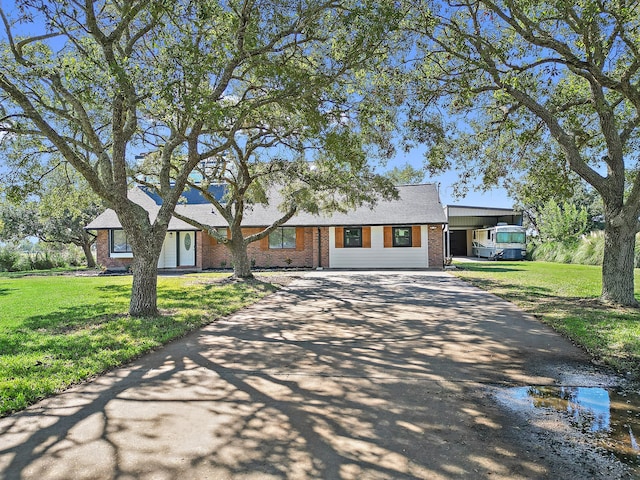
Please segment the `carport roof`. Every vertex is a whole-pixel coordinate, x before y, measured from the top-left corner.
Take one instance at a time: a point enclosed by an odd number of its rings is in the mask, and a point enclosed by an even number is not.
[[[481,207],[449,205],[444,207],[449,230],[460,229],[468,229],[485,227],[498,225],[499,221],[514,225],[522,225],[522,214],[520,211],[508,208]]]
[[[446,208],[448,217],[465,216],[496,216],[517,215],[522,213],[520,211],[509,208],[481,207],[471,206],[447,205]]]

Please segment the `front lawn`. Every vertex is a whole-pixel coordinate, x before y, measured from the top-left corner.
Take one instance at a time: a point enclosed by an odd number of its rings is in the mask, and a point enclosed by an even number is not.
[[[272,284],[258,282],[244,283],[220,282],[229,275],[208,273],[158,278],[158,306],[162,313],[161,317],[140,319],[127,316],[131,284],[131,276],[98,277],[56,276],[0,277],[0,416],[22,409],[44,397],[60,391],[73,384],[121,364],[215,319],[233,312],[256,301],[276,289]]]
[[[601,292],[601,268],[596,266],[574,265],[543,262],[485,262],[463,263],[456,263],[455,275],[516,304],[582,346],[595,357],[624,373],[631,372],[640,378],[640,310],[628,308],[612,308],[601,305],[597,300]],[[640,300],[640,270],[636,269],[635,281],[636,297]]]

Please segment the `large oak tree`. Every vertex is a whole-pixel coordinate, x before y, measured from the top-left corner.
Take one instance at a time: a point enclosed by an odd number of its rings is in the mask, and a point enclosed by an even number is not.
[[[331,97],[314,93],[335,91],[338,96],[349,92],[339,88],[386,35],[387,23],[396,14],[392,3],[320,0],[286,1],[278,0],[174,0],[70,1],[20,0],[12,13],[0,8],[4,29],[0,57],[0,91],[4,113],[0,126],[6,133],[3,140],[31,135],[46,145],[43,153],[56,152],[83,175],[93,190],[116,212],[133,250],[133,286],[129,312],[134,316],[157,315],[157,261],[171,215],[193,168],[201,162],[216,158],[231,145],[234,136],[252,111],[273,103],[292,109],[322,109],[318,102],[331,101]],[[157,190],[163,203],[155,219],[128,198],[133,155],[138,152],[153,152],[158,173]]]
[[[248,245],[262,239],[302,211],[325,215],[338,211],[344,212],[364,204],[373,207],[379,199],[396,197],[397,193],[390,180],[373,172],[358,140],[346,127],[338,125],[321,135],[318,145],[314,147],[289,128],[277,129],[272,124],[245,130],[240,142],[235,142],[216,168],[205,166],[196,169],[198,175],[189,184],[190,188],[197,189],[212,204],[213,208],[229,227],[220,230],[214,225],[210,225],[176,212],[175,216],[206,232],[230,250],[235,278],[244,279],[253,277],[247,250]],[[243,232],[242,225],[248,210],[269,206],[276,207],[280,213],[272,222],[257,231]],[[210,185],[222,185],[226,192],[221,199],[210,192]],[[316,151],[312,162],[305,156],[310,150]]]
[[[640,4],[635,1],[568,0],[548,1],[518,0],[461,0],[420,4],[406,28],[416,35],[418,60],[413,71],[413,102],[407,118],[415,139],[432,140],[428,158],[432,171],[446,169],[455,161],[464,181],[478,179],[488,186],[526,175],[527,180],[560,189],[570,170],[592,186],[603,199],[605,219],[605,253],[602,273],[603,277],[602,300],[609,303],[637,306],[634,296],[634,238],[639,229],[640,201],[639,149],[640,103]]]

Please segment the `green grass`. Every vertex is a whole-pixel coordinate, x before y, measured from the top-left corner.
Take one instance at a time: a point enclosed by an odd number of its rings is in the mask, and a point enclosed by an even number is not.
[[[228,274],[193,274],[173,277],[160,277],[158,283],[158,305],[162,316],[142,319],[129,317],[127,313],[131,288],[131,276],[95,277],[56,276],[0,277],[0,416],[22,409],[40,399],[63,390],[69,386],[128,361],[187,332],[256,301],[276,289],[272,284],[257,282],[237,283],[220,281]]]
[[[640,310],[629,308],[611,308],[599,303],[598,298],[601,292],[601,268],[596,266],[559,264],[546,262],[481,262],[477,263],[457,263],[458,270],[452,271],[455,275],[514,303],[568,337],[577,344],[583,346],[592,356],[622,372],[632,372],[636,377],[640,377]],[[640,299],[640,270],[636,269],[635,276],[636,298]]]

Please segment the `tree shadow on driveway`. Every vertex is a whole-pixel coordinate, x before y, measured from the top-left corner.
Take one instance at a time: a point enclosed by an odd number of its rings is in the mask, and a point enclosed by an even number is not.
[[[557,382],[558,365],[581,365],[586,359],[583,353],[509,304],[447,276],[412,273],[336,275],[328,274],[308,277],[261,302],[190,335],[125,367],[42,403],[22,413],[0,420],[0,473],[5,478],[243,478],[332,479],[545,478],[574,476],[585,479],[586,467],[573,456],[531,454],[519,426],[496,406],[483,385],[549,385]]]

